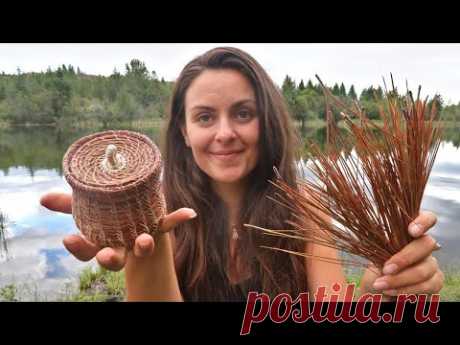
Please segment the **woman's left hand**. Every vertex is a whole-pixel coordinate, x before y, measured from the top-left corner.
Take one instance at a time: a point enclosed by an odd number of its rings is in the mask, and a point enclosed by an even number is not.
[[[378,276],[370,271],[366,271],[361,282],[361,292],[383,293],[388,296],[396,296],[400,294],[437,294],[443,288],[444,275],[439,268],[436,258],[432,256],[432,252],[441,248],[434,238],[425,233],[436,224],[437,218],[432,212],[422,211],[419,215],[409,226],[408,231],[415,239],[407,245],[399,252],[391,257],[385,264],[382,270],[382,275]]]

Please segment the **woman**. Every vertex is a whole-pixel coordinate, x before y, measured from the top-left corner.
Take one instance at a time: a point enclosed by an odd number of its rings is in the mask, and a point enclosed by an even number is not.
[[[273,165],[277,168],[283,179],[294,187],[296,175],[293,150],[296,145],[287,110],[280,92],[262,67],[245,52],[232,48],[216,48],[196,58],[186,65],[175,84],[166,136],[164,178],[163,186],[169,213],[162,221],[161,228],[164,234],[154,240],[148,233],[138,236],[133,251],[127,252],[122,248],[99,248],[78,234],[64,238],[64,245],[76,258],[86,261],[95,257],[101,266],[114,270],[125,268],[127,300],[180,301],[220,301],[245,300],[247,292],[252,290],[267,293],[272,296],[285,291],[293,296],[306,290],[313,294],[319,286],[325,286],[330,293],[334,283],[345,284],[345,279],[341,266],[264,249],[260,245],[273,246],[335,258],[338,254],[332,249],[317,245],[262,235],[259,231],[242,228],[242,224],[248,223],[267,228],[282,229],[291,215],[266,197],[274,191],[268,180],[273,179]],[[443,275],[431,253],[440,246],[425,232],[436,223],[436,218],[432,213],[424,212],[407,229],[416,239],[389,260],[384,267],[382,277],[366,271],[361,282],[361,293],[381,291],[389,297],[400,293],[438,293],[442,287]],[[49,209],[71,213],[71,195],[53,193],[44,196],[40,202]]]

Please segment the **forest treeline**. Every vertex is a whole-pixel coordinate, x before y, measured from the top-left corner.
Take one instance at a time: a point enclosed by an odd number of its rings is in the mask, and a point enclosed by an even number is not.
[[[89,75],[71,65],[64,65],[38,73],[23,73],[18,67],[17,74],[0,74],[0,122],[12,124],[44,124],[62,126],[68,126],[87,121],[96,122],[105,126],[114,122],[159,119],[164,118],[174,83],[158,78],[155,71],[149,71],[145,63],[137,59],[133,59],[125,65],[125,70],[120,72],[115,69],[110,76],[101,76]],[[320,85],[309,80],[297,82],[287,75],[280,87],[289,107],[291,114],[303,127],[313,120],[325,120],[325,99]],[[347,87],[341,82],[329,87],[332,93],[346,103],[350,104],[357,99],[370,119],[379,119],[378,103],[384,96],[383,88],[371,86],[362,90],[358,96],[353,84]],[[443,119],[454,121],[460,120],[460,103],[456,105],[445,105],[441,95],[434,95],[429,102],[436,102]],[[339,120],[340,116],[334,112],[334,119]]]

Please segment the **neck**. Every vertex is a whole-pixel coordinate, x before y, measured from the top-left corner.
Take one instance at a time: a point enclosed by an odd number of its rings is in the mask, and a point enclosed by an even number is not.
[[[242,182],[234,183],[218,183],[214,182],[212,185],[214,190],[218,196],[222,199],[224,203],[227,207],[229,212],[229,216],[230,224],[234,224],[238,218],[238,214],[246,189],[246,183]]]

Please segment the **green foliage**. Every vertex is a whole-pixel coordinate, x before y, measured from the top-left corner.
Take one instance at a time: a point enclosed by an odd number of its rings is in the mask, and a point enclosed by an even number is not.
[[[124,76],[116,70],[109,77],[88,75],[70,65],[63,65],[54,70],[49,67],[45,73],[22,73],[19,69],[16,75],[0,74],[0,122],[15,124],[51,124],[59,126],[72,126],[78,123],[87,121],[100,123],[105,127],[116,122],[156,118],[163,118],[164,114],[172,89],[172,83],[158,80],[154,71],[150,72],[144,62],[133,58],[126,66]]]
[[[443,270],[445,277],[444,282],[444,286],[440,292],[441,296],[441,301],[460,301],[460,274],[458,273],[458,269],[454,268],[448,268]]]
[[[309,79],[305,87],[302,79],[298,87],[293,79],[287,75],[284,80],[281,89],[289,110],[293,119],[301,123],[301,131],[305,133],[305,126],[307,122],[311,123],[317,121],[326,121],[326,107],[323,92],[319,83],[315,84]],[[375,87],[371,86],[362,90],[360,96],[357,95],[354,85],[351,85],[348,92],[343,82],[335,84],[329,88],[331,92],[343,102],[349,105],[357,101],[368,118],[374,120],[380,120],[380,112],[379,107],[385,104],[384,99],[386,96],[381,86]],[[429,99],[427,106],[427,111],[426,116],[428,117],[432,105],[436,106],[438,116],[443,120],[449,121],[455,126],[460,120],[460,103],[457,105],[445,105],[441,95],[437,94]],[[332,115],[332,120],[338,123],[342,119],[335,107],[331,107]],[[395,93],[401,100],[405,95],[399,95],[397,90],[389,92],[390,94]]]
[[[0,102],[4,101],[6,98],[6,92],[5,85],[1,84],[0,87]]]
[[[343,83],[342,82],[339,90],[339,95],[343,97],[346,97],[347,95],[345,87]]]
[[[355,90],[354,85],[351,85],[351,86],[348,93],[348,97],[353,100],[356,100],[357,99],[357,95]]]
[[[340,89],[337,83],[335,83],[332,89],[332,94],[336,96],[340,96]]]
[[[79,287],[78,292],[66,297],[65,300],[70,301],[85,301],[90,302],[114,300],[119,301],[123,300],[125,295],[125,277],[123,272],[111,272],[100,267],[96,270],[90,267],[86,267],[80,274],[79,279]]]
[[[54,70],[50,66],[45,73],[23,73],[19,68],[16,74],[0,74],[0,124],[48,124],[60,127],[69,127],[78,126],[83,123],[95,123],[105,128],[122,123],[130,124],[137,121],[156,119],[163,119],[172,91],[173,83],[158,79],[155,71],[150,71],[144,63],[136,58],[125,64],[123,74],[116,70],[108,77],[88,75],[82,72],[79,67],[75,68],[71,65],[63,65]],[[310,78],[305,85],[303,78],[298,85],[290,76],[286,75],[281,88],[287,105],[293,119],[300,122],[303,130],[308,121],[326,121],[326,116],[324,95],[319,83],[314,84]],[[370,119],[379,119],[378,103],[383,99],[384,93],[381,87],[376,88],[372,86],[363,89],[358,97],[355,88],[352,84],[347,92],[344,82],[334,84],[330,91],[344,102],[350,104],[357,99]],[[445,105],[441,95],[435,95],[429,102],[428,107],[435,103],[443,119],[457,123],[460,119],[460,105]],[[340,115],[332,108],[334,121],[340,122]]]
[[[17,296],[17,288],[14,284],[10,284],[0,288],[0,301],[7,302],[13,302],[18,301]]]
[[[304,84],[303,79],[302,79],[298,87],[299,90],[301,91],[305,89],[305,85]]]

